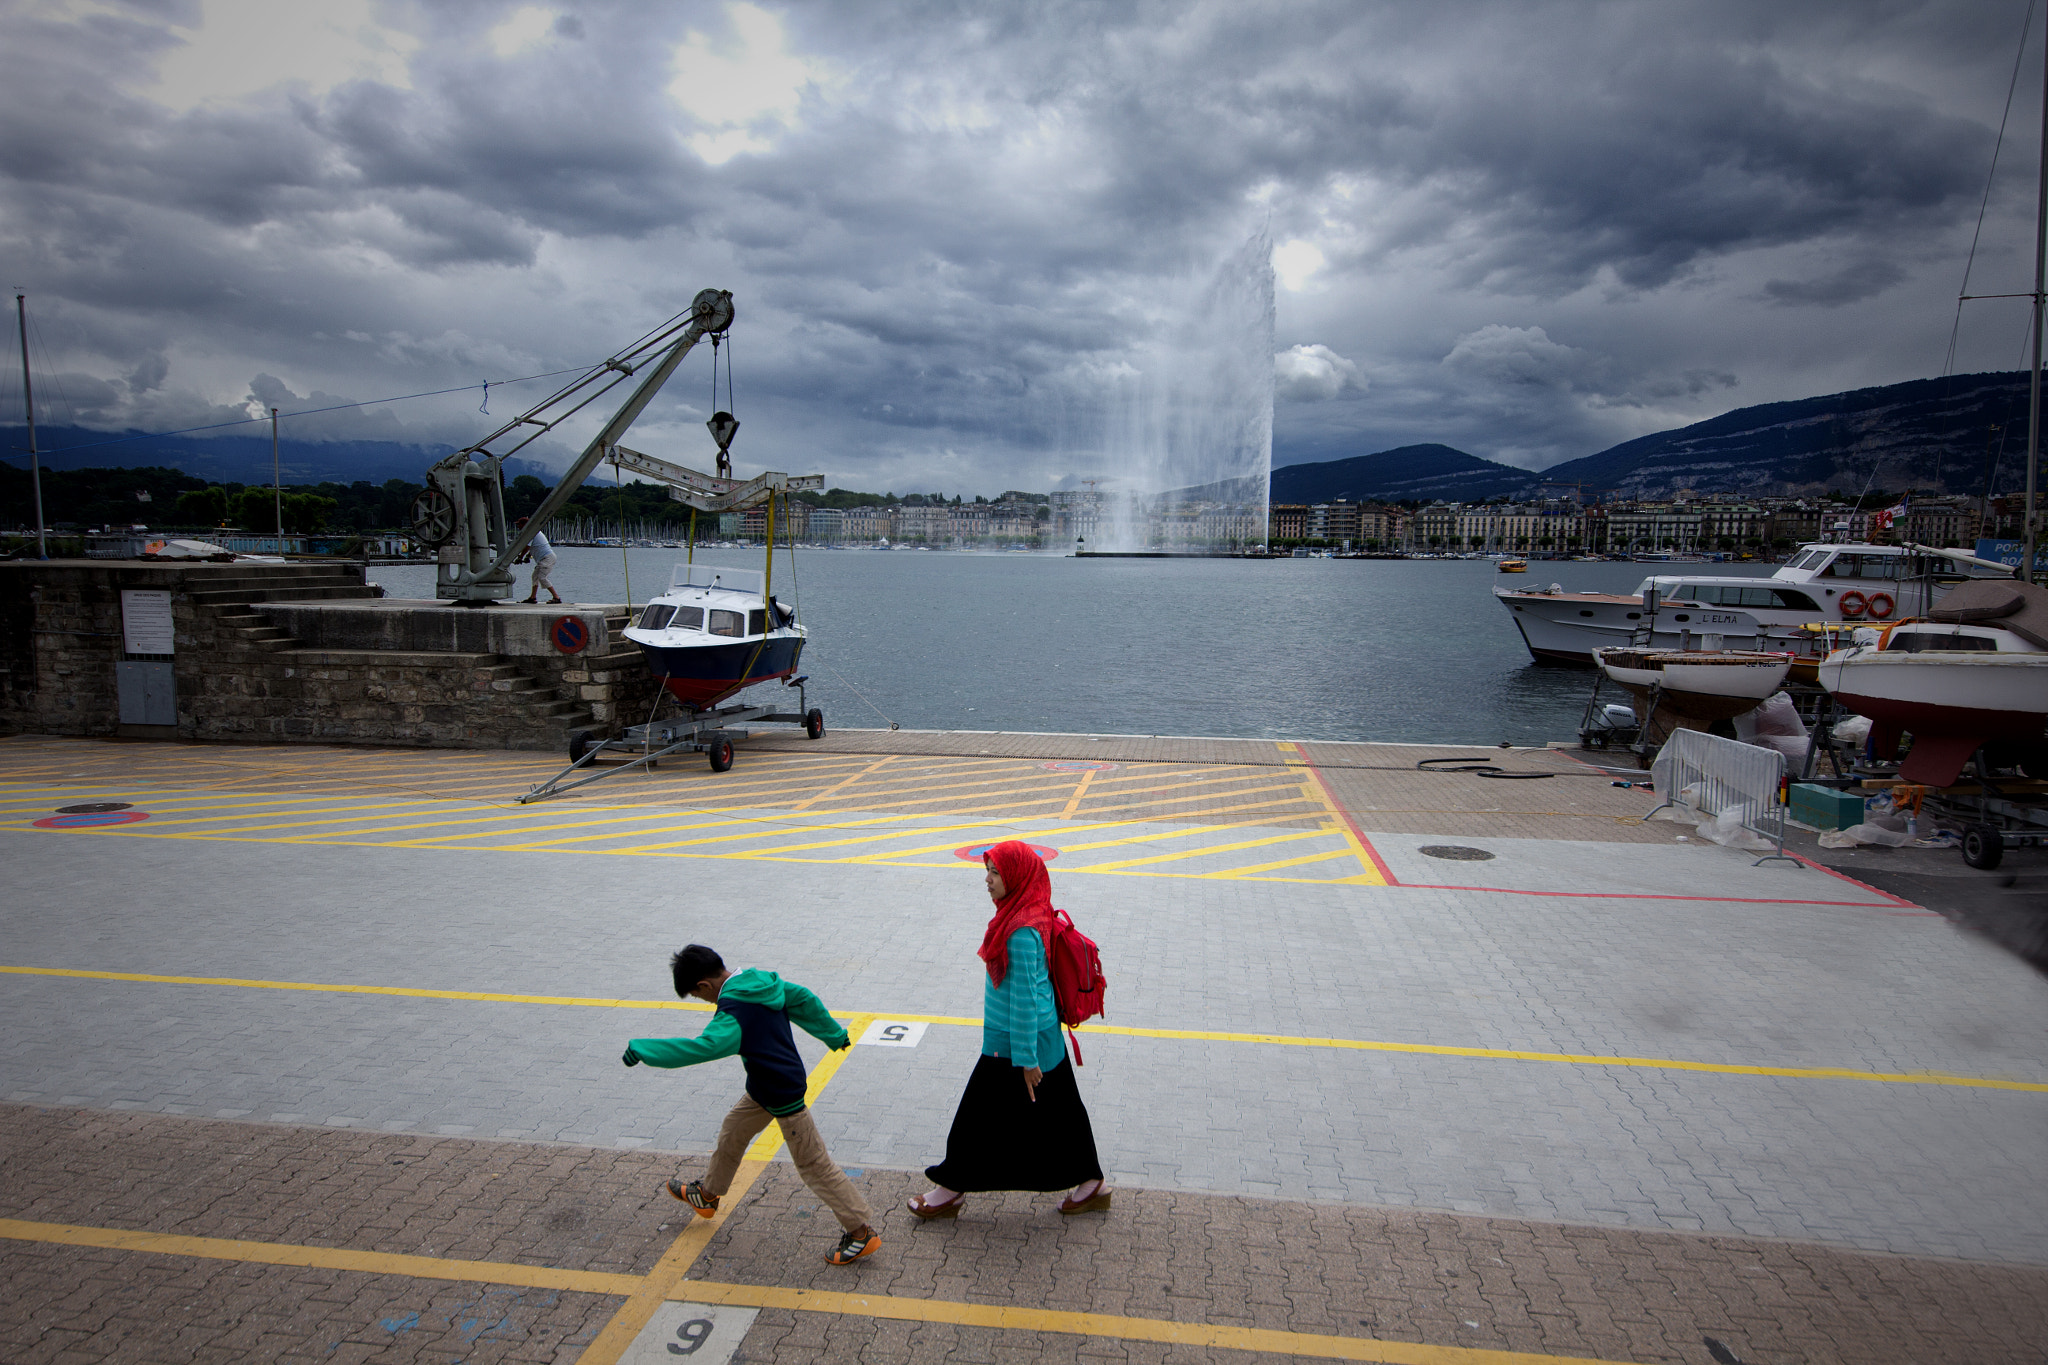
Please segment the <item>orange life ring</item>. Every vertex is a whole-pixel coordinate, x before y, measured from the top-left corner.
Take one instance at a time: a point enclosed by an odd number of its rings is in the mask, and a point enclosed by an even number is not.
[[[1859,591],[1851,590],[1842,594],[1838,605],[1844,619],[1856,619],[1862,617],[1868,605],[1868,599]]]
[[[1895,609],[1895,601],[1891,595],[1881,591],[1870,594],[1865,611],[1870,619],[1882,621],[1891,618]]]

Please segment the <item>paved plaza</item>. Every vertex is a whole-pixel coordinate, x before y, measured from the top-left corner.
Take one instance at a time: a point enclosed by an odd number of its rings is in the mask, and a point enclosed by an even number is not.
[[[1657,801],[1562,752],[1110,737],[838,732],[817,743],[760,735],[722,776],[693,759],[520,805],[560,763],[537,755],[0,740],[0,1022],[0,1357],[8,1361],[224,1360],[700,1360],[1346,1359],[1488,1365],[1543,1361],[2043,1361],[2048,1350],[2048,980],[1936,912],[1811,864],[1764,863],[1644,815]],[[1048,850],[1056,900],[1102,945],[1112,988],[1078,1078],[1118,1200],[1110,1215],[1061,1220],[1042,1196],[975,1197],[958,1222],[918,1226],[900,1208],[943,1141],[979,1043],[980,848],[1008,837]],[[618,1065],[626,1037],[696,1033],[709,1008],[672,998],[665,957],[690,939],[807,984],[867,1043],[828,1057],[806,1038],[819,1128],[882,1214],[882,1250],[850,1270],[821,1264],[836,1229],[764,1136],[721,1218],[696,1225],[660,1186],[697,1170],[742,1079],[736,1061],[674,1073]],[[1417,761],[1460,754],[1528,779],[1418,770]]]

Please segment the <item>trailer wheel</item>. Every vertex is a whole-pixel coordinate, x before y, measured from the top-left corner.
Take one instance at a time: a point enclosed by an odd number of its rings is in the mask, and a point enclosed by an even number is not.
[[[1961,846],[1962,856],[1967,865],[1976,869],[1989,871],[1997,868],[2001,863],[2004,850],[2002,833],[1994,826],[1987,823],[1970,825],[1963,832]]]
[[[825,733],[825,727],[824,718],[820,709],[812,708],[806,714],[804,718],[804,727],[807,737],[813,741],[822,738]]]
[[[570,732],[568,752],[572,763],[580,762],[594,745],[594,737],[588,729],[577,729]]]
[[[712,743],[707,752],[710,769],[716,773],[727,772],[734,764],[734,752],[732,742],[728,739],[718,739]]]

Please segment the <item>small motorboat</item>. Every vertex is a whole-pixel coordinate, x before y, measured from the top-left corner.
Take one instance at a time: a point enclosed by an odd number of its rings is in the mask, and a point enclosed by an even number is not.
[[[1955,785],[1972,756],[1989,741],[2017,744],[2024,767],[2048,766],[2048,589],[2024,582],[1987,580],[1959,586],[1923,619],[1903,621],[1882,631],[1864,631],[1865,641],[1829,653],[1818,669],[1819,680],[1845,708],[1872,719],[1871,749],[1879,758],[1896,758],[1903,734],[1913,736],[1899,773],[1904,782],[1939,787]]]
[[[1522,573],[1527,571],[1528,566],[1526,561],[1521,559],[1510,559],[1499,562],[1498,572],[1505,573]]]
[[[790,677],[796,672],[807,634],[792,610],[766,594],[764,572],[688,564],[676,566],[669,589],[649,601],[624,636],[639,645],[649,666],[672,696],[691,710],[705,710],[751,685]]]

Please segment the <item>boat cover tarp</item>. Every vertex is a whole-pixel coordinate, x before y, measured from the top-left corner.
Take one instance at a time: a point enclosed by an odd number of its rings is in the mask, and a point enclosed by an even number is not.
[[[2048,649],[2048,590],[2037,585],[2018,581],[1985,579],[1962,583],[1946,595],[1928,614],[1932,620],[1961,623],[1970,622],[1993,624],[2011,631],[2038,647]]]

